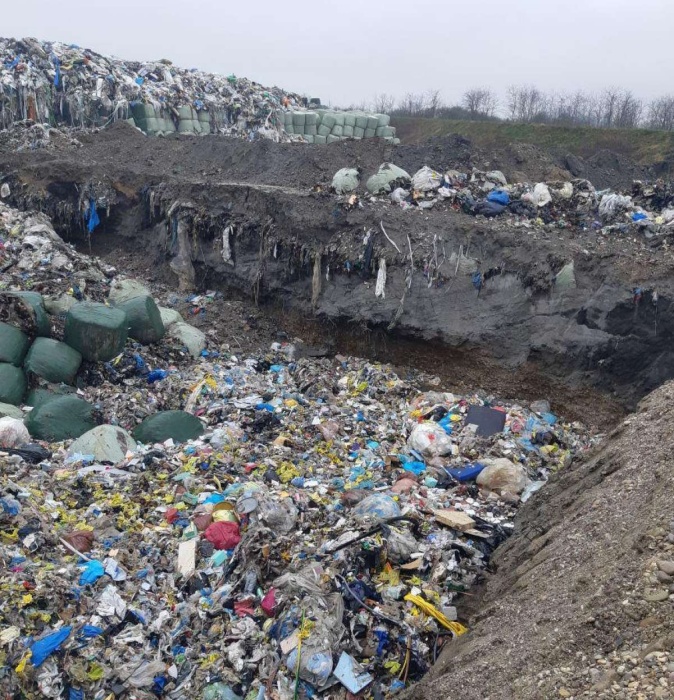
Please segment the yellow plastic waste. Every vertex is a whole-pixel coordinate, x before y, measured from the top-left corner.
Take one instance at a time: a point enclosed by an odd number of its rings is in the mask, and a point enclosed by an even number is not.
[[[423,612],[437,620],[441,625],[452,632],[455,636],[459,636],[467,632],[469,629],[457,622],[449,620],[445,615],[432,605],[419,596],[412,594],[407,594],[404,598],[405,601],[411,602],[423,611]]]

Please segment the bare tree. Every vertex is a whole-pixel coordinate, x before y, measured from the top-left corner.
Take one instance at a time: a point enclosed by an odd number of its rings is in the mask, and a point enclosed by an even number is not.
[[[387,114],[393,111],[395,104],[395,97],[386,93],[380,93],[375,95],[372,104],[372,108],[375,112]]]
[[[462,105],[469,113],[472,119],[478,119],[482,117],[494,117],[498,106],[498,100],[494,92],[487,88],[473,88],[465,92],[462,98]]]
[[[650,128],[668,131],[674,130],[674,96],[663,96],[652,101],[649,106],[648,111],[648,125]]]
[[[436,117],[438,112],[443,106],[439,90],[430,90],[426,93],[425,100],[425,107],[427,112],[427,116],[434,118]]]

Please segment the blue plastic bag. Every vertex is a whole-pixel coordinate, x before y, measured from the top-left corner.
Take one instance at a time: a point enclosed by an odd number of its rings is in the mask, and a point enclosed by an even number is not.
[[[491,191],[487,196],[487,201],[499,204],[503,206],[507,206],[510,202],[510,198],[507,192],[500,190],[496,189]]]
[[[632,214],[632,221],[634,222],[638,222],[643,220],[648,219],[648,215],[643,212],[636,212]]]
[[[403,464],[404,470],[418,475],[422,473],[426,470],[426,466],[423,462],[415,461],[409,461]]]
[[[102,564],[102,563],[96,560],[91,560],[87,565],[80,575],[79,585],[92,585],[106,573]]]
[[[38,667],[53,653],[59,649],[61,645],[69,636],[72,630],[72,626],[67,626],[31,644],[30,649],[32,655],[31,660],[33,666]]]

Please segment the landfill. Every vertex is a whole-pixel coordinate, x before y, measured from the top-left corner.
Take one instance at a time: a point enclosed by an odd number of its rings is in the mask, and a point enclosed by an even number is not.
[[[293,140],[307,143],[330,143],[347,138],[381,138],[398,143],[388,115],[325,109],[304,97],[278,88],[266,88],[250,80],[232,75],[225,76],[176,67],[167,59],[146,62],[128,61],[102,55],[77,45],[26,38],[20,40],[0,38],[0,128],[12,131],[19,148],[49,148],[60,140],[76,141],[76,132],[104,127],[117,120],[125,120],[151,136],[164,136],[176,133],[192,135],[217,134],[253,139],[258,137],[281,141]]]
[[[0,683],[8,697],[85,698],[201,698],[213,700],[314,697],[393,696],[424,675],[450,640],[466,633],[465,600],[490,570],[490,554],[511,532],[518,507],[597,440],[586,428],[554,414],[546,400],[521,405],[479,392],[462,397],[443,390],[438,379],[421,373],[403,381],[389,366],[353,357],[301,358],[293,341],[276,342],[245,358],[187,324],[170,300],[154,298],[145,285],[63,243],[43,214],[21,213],[0,203],[0,364],[18,383],[17,393],[0,403],[0,538],[2,605],[0,613]]]
[[[577,178],[567,181],[529,183],[525,182],[509,183],[501,171],[481,171],[475,168],[470,172],[451,170],[441,173],[426,165],[412,175],[392,163],[383,163],[378,170],[363,182],[362,174],[355,168],[344,168],[335,173],[330,188],[348,207],[389,201],[405,210],[425,210],[442,207],[491,220],[504,219],[510,227],[552,226],[557,229],[574,229],[618,236],[636,231],[648,238],[671,231],[674,227],[674,192],[670,183],[661,179],[652,182],[634,181],[631,192],[617,192],[610,189],[597,190],[589,180]]]

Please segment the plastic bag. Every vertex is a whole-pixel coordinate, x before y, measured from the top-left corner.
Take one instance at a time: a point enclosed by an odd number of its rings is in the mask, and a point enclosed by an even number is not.
[[[214,522],[206,529],[205,534],[206,539],[214,545],[215,549],[222,550],[230,550],[235,548],[241,540],[238,523],[232,522],[224,521],[222,522]]]
[[[0,419],[0,447],[9,448],[16,448],[30,441],[30,435],[23,422],[19,419],[8,417],[4,417]]]
[[[401,516],[400,508],[394,499],[387,495],[382,493],[376,493],[364,499],[354,507],[353,514],[359,519],[364,519],[371,518],[377,520],[384,520],[390,518]]]
[[[31,656],[31,661],[34,666],[38,667],[53,653],[59,649],[61,645],[69,636],[72,630],[71,625],[60,629],[35,642],[30,646]]]
[[[550,191],[548,187],[545,183],[538,183],[534,188],[532,195],[532,200],[535,206],[540,207],[544,207],[552,201],[552,197]]]
[[[437,172],[425,165],[412,176],[412,186],[414,190],[425,192],[438,190],[442,183],[442,176]]]
[[[490,192],[487,196],[487,201],[498,204],[503,206],[507,206],[510,202],[510,197],[508,193],[503,190],[496,189]]]
[[[412,431],[408,439],[408,447],[419,452],[426,457],[431,458],[439,456],[443,456],[451,453],[453,448],[453,444],[450,438],[441,426],[431,421],[427,421],[416,425]]]

